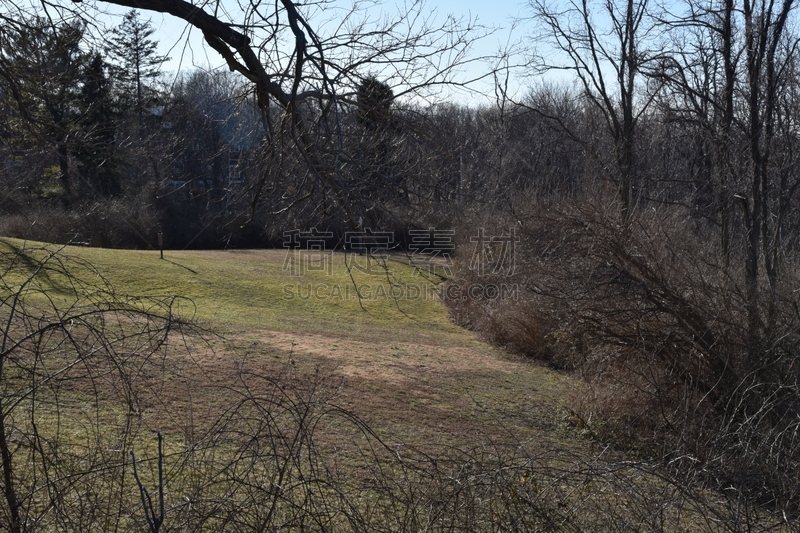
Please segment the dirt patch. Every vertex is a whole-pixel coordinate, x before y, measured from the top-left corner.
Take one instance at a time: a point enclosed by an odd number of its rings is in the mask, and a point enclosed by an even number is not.
[[[369,342],[318,334],[296,334],[272,331],[262,331],[247,335],[270,347],[290,354],[297,358],[307,356],[322,357],[334,363],[338,373],[345,376],[383,381],[398,384],[418,381],[422,377],[424,381],[432,377],[464,373],[478,370],[512,374],[531,371],[530,363],[515,359],[487,346],[476,348],[457,346],[448,346],[420,343],[384,341]]]
[[[369,342],[346,337],[317,334],[299,334],[262,330],[238,339],[250,347],[252,359],[266,360],[275,365],[293,364],[305,369],[320,368],[334,379],[343,379],[338,399],[342,406],[350,409],[370,423],[407,436],[416,435],[424,440],[434,435],[468,436],[502,427],[517,433],[514,438],[539,437],[554,430],[561,432],[564,413],[561,403],[570,384],[570,379],[551,370],[478,343],[472,346],[448,346],[440,344],[384,341]]]
[[[257,395],[276,386],[299,390],[316,382],[328,402],[354,414],[389,443],[438,446],[472,446],[479,442],[534,442],[539,449],[573,449],[587,444],[566,421],[567,409],[563,406],[572,378],[468,339],[469,346],[403,342],[370,342],[343,336],[316,334],[296,334],[264,329],[209,343],[192,342],[188,355],[174,356],[165,362],[164,375],[140,384],[145,427],[183,436],[190,442],[208,432],[245,390]],[[328,433],[333,444],[350,437]]]

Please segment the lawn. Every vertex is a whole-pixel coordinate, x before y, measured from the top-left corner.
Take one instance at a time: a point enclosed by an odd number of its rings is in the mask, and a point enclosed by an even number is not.
[[[584,385],[577,379],[488,346],[449,321],[429,264],[415,270],[401,254],[380,260],[338,253],[292,255],[284,250],[206,251],[154,252],[65,247],[0,239],[4,269],[3,316],[9,338],[18,339],[26,329],[41,332],[4,354],[3,397],[20,399],[5,411],[13,424],[14,476],[31,520],[47,527],[108,530],[112,523],[120,530],[147,528],[144,509],[160,514],[154,489],[162,486],[167,507],[165,522],[187,530],[262,530],[268,526],[296,530],[472,531],[477,530],[613,530],[622,515],[639,524],[660,521],[663,529],[695,522],[697,510],[685,495],[605,443],[596,442],[569,406]],[[48,254],[55,254],[51,272],[34,283],[24,317],[16,322],[5,319],[27,277]],[[136,313],[142,309],[164,311],[164,302],[174,302],[184,325]],[[82,323],[84,309],[114,300],[133,313],[103,312]],[[158,481],[155,435],[164,436],[164,482]],[[65,495],[46,498],[57,485]],[[70,299],[80,286],[86,297]],[[49,327],[61,315],[60,329]]]
[[[161,297],[176,295],[188,300],[181,304],[182,313],[193,318],[209,335],[194,347],[196,360],[234,360],[246,352],[250,361],[262,360],[272,364],[301,363],[306,370],[319,366],[348,382],[343,401],[371,419],[426,423],[436,427],[452,425],[454,419],[473,418],[477,409],[494,415],[515,413],[511,418],[526,431],[537,428],[545,417],[548,430],[567,412],[559,405],[570,386],[568,377],[501,352],[482,343],[470,332],[452,324],[437,294],[440,287],[428,273],[429,267],[411,268],[408,257],[398,254],[380,261],[352,254],[298,255],[285,250],[201,251],[167,251],[162,261],[158,252],[66,247],[58,254],[86,260],[118,294]],[[7,249],[37,248],[39,244],[8,240],[0,242]],[[530,406],[546,401],[546,417]]]
[[[418,335],[428,338],[443,338],[466,341],[470,336],[451,324],[436,294],[437,286],[421,271],[410,267],[408,259],[398,254],[381,261],[354,254],[328,253],[319,254],[290,252],[286,250],[242,251],[167,251],[163,260],[154,252],[67,247],[64,252],[86,259],[121,292],[154,295],[178,295],[191,299],[197,306],[197,319],[206,324],[235,331],[252,328],[261,328],[279,331],[305,331],[319,333],[352,334],[358,337],[377,335],[400,339]]]

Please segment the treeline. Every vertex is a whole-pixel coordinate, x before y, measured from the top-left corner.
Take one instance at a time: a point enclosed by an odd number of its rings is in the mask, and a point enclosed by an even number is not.
[[[170,247],[279,246],[284,230],[316,228],[333,230],[339,243],[343,232],[367,227],[404,233],[409,228],[452,228],[469,210],[523,213],[534,199],[571,197],[603,184],[633,210],[650,205],[682,205],[698,227],[715,232],[726,250],[757,221],[765,242],[793,247],[799,217],[792,201],[797,188],[794,92],[798,82],[787,62],[769,110],[769,126],[751,125],[753,113],[767,113],[763,94],[747,107],[744,78],[736,80],[732,93],[705,85],[689,87],[688,72],[663,70],[652,75],[659,85],[637,112],[626,141],[613,114],[621,110],[603,107],[600,95],[561,85],[540,85],[518,101],[502,98],[493,105],[470,107],[453,103],[428,106],[396,99],[389,85],[370,75],[344,93],[339,111],[318,122],[318,149],[332,164],[323,183],[291,147],[275,148],[264,129],[282,127],[280,114],[266,125],[250,86],[230,72],[196,70],[169,81],[162,75],[151,27],[131,11],[104,48],[91,48],[87,28],[79,23],[54,25],[44,20],[29,20],[23,30],[11,28],[3,31],[0,136],[2,228],[4,234],[59,242],[76,236],[101,246],[152,248],[160,226]],[[754,141],[754,132],[770,137]]]
[[[210,220],[227,210],[234,186],[241,183],[247,170],[244,153],[258,144],[258,124],[249,108],[236,100],[242,89],[230,77],[196,71],[168,85],[160,69],[166,58],[157,55],[152,26],[131,10],[102,45],[96,45],[86,25],[80,22],[52,24],[49,20],[35,19],[3,29],[0,42],[2,73],[0,80],[0,158],[2,162],[2,223],[5,234],[57,242],[74,239],[102,246],[153,247],[158,227],[186,227],[184,234],[165,230],[176,245],[186,245]],[[214,243],[214,236],[203,244]]]
[[[152,27],[132,10],[104,40],[98,42],[84,23],[32,19],[6,26],[0,33],[0,147],[3,233],[59,241],[55,232],[83,234],[99,246],[152,247],[157,226],[165,228],[170,247],[276,244],[287,229],[325,228],[338,232],[361,228],[452,227],[469,210],[520,213],[536,199],[570,197],[605,186],[625,219],[643,208],[667,205],[682,205],[698,226],[714,234],[727,255],[745,251],[750,280],[756,279],[760,259],[771,280],[777,274],[780,250],[794,248],[797,230],[797,104],[798,78],[791,25],[792,4],[743,13],[733,3],[683,16],[646,13],[647,3],[628,2],[632,18],[608,32],[590,32],[592,16],[621,14],[623,6],[587,6],[574,12],[552,13],[546,5],[534,5],[544,39],[549,36],[578,80],[574,86],[541,84],[514,101],[500,89],[493,105],[470,107],[453,103],[434,105],[396,98],[388,82],[365,73],[355,85],[337,87],[337,98],[291,109],[307,115],[301,142],[283,130],[301,128],[276,110],[266,111],[248,80],[226,72],[196,70],[169,80],[162,75]],[[559,25],[560,19],[584,14],[587,27]],[[591,49],[602,50],[601,58],[589,62]]]
[[[455,104],[424,105],[396,99],[389,84],[368,75],[357,86],[343,89],[338,111],[316,119],[317,149],[333,167],[325,170],[328,187],[291,146],[275,148],[275,136],[264,131],[285,126],[279,113],[266,122],[247,81],[223,71],[193,71],[170,80],[162,75],[150,24],[131,11],[102,47],[96,45],[86,26],[78,22],[57,24],[37,19],[3,30],[0,88],[0,158],[2,162],[2,234],[59,242],[74,239],[102,246],[153,248],[160,227],[170,247],[280,246],[284,230],[316,228],[334,231],[333,245],[340,244],[342,232],[369,227],[403,234],[410,228],[449,228],[464,218],[465,210],[499,209],[512,214],[526,208],[533,198],[571,196],[603,182],[612,190],[619,187],[621,145],[607,112],[591,93],[556,85],[541,85],[516,102],[504,98],[489,106],[471,107]],[[734,170],[748,166],[748,132],[726,131],[724,146],[717,130],[719,106],[709,101],[699,110],[680,98],[698,98],[695,91],[666,78],[636,118],[636,146],[629,151],[630,202],[685,205],[701,226],[719,226],[724,217],[726,238],[736,234],[733,192],[745,185],[746,175]],[[768,194],[780,196],[780,239],[790,239],[798,218],[791,208],[793,151],[792,108],[787,99],[770,148],[784,191],[773,188]],[[793,86],[788,75],[780,88],[788,95]]]

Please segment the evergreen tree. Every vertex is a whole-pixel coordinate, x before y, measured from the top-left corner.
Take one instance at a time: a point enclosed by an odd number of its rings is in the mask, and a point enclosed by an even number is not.
[[[356,120],[359,126],[356,133],[357,139],[354,152],[355,178],[359,182],[351,187],[351,191],[357,191],[358,202],[370,209],[374,202],[400,198],[404,192],[401,152],[398,148],[402,137],[393,115],[394,94],[390,86],[371,75],[361,81],[357,88],[357,103]]]
[[[80,105],[82,112],[80,121],[81,131],[81,142],[75,154],[79,164],[79,169],[84,185],[92,196],[111,196],[120,192],[119,169],[116,154],[114,115],[111,99],[109,82],[106,76],[104,62],[100,54],[96,53],[84,71],[80,99]]]
[[[156,54],[158,43],[150,38],[155,31],[150,20],[141,21],[136,10],[131,10],[125,15],[121,24],[112,30],[112,36],[109,43],[109,56],[112,62],[111,71],[114,78],[120,83],[122,92],[120,96],[123,107],[134,108],[137,115],[141,118],[144,107],[153,101],[152,92],[149,84],[159,76],[161,64],[170,58]]]
[[[386,83],[379,81],[375,76],[368,76],[362,80],[357,89],[357,101],[359,108],[359,121],[370,130],[382,130],[388,127],[391,119],[391,109],[394,99],[394,95],[392,89]]]
[[[47,143],[54,147],[58,164],[60,181],[67,201],[72,193],[70,177],[70,154],[74,147],[78,119],[76,102],[80,92],[81,76],[89,56],[81,48],[85,28],[80,23],[67,23],[55,26],[45,19],[32,19],[23,26],[8,29],[0,47],[0,57],[5,70],[12,74],[15,86],[16,123],[10,126],[23,144],[34,144],[34,139],[27,139],[32,134],[37,144]]]

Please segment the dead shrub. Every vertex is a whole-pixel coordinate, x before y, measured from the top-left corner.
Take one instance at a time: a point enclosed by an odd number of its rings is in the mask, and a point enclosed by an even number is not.
[[[159,214],[153,207],[146,204],[122,199],[115,199],[102,202],[89,202],[66,209],[47,206],[32,208],[23,213],[0,217],[0,235],[41,242],[87,245],[102,247],[145,249],[156,247],[159,222]]]
[[[790,272],[776,295],[764,289],[758,302],[764,320],[760,336],[763,341],[755,358],[748,346],[743,258],[724,256],[712,231],[703,229],[679,207],[642,208],[628,226],[621,224],[614,210],[606,208],[603,197],[566,201],[559,205],[537,205],[521,221],[513,268],[479,272],[474,269],[475,257],[460,256],[459,284],[518,284],[520,298],[491,301],[448,299],[454,318],[494,342],[579,373],[589,385],[575,404],[598,438],[643,450],[681,472],[702,471],[704,481],[747,502],[771,505],[791,514],[799,511],[800,502],[789,472],[800,472],[800,449],[794,438],[800,422],[800,382],[798,378],[798,302]],[[502,220],[493,226],[497,235],[506,230]]]

